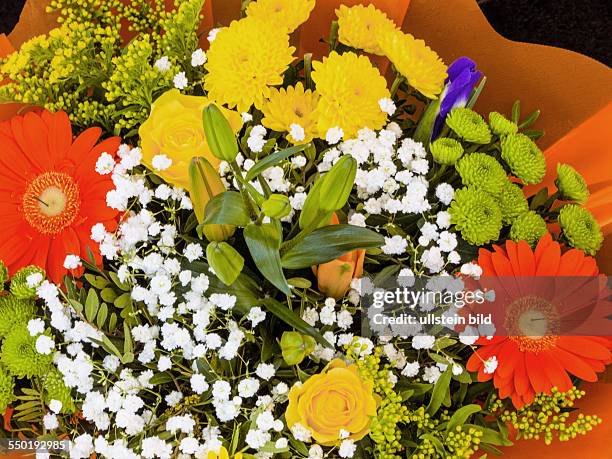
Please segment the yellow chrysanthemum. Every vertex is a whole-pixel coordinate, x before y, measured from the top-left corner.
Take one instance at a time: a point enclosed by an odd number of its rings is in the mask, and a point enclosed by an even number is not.
[[[338,127],[343,130],[345,139],[354,137],[359,130],[366,127],[375,130],[382,128],[385,123],[387,116],[380,108],[379,101],[390,96],[386,81],[366,56],[358,56],[351,52],[340,54],[333,52],[321,61],[313,62],[313,69],[312,77],[320,97],[317,109],[317,122],[318,130],[323,137],[329,129]]]
[[[247,16],[267,22],[273,27],[279,30],[282,30],[287,33],[291,33],[307,20],[315,6],[315,0],[260,0],[250,2],[246,11]]]
[[[396,29],[397,27],[395,23],[387,17],[385,13],[379,10],[371,4],[367,6],[361,5],[350,7],[342,5],[335,11],[338,18],[339,32],[339,41],[344,44],[357,49],[362,49],[366,52],[379,55],[383,54],[378,42],[380,36]]]
[[[270,93],[270,86],[280,85],[283,81],[283,74],[293,59],[294,47],[289,46],[289,36],[280,29],[272,27],[267,23],[251,18],[246,18],[231,23],[229,27],[222,29],[210,46],[206,68],[209,73],[205,78],[205,88],[208,93],[208,97],[232,108],[237,107],[241,111],[247,111],[253,104],[259,108]]]
[[[302,83],[297,83],[296,87],[290,87],[286,89],[272,89],[269,98],[262,106],[262,111],[264,115],[262,122],[263,125],[275,131],[282,132],[286,131],[291,133],[286,137],[294,144],[301,143],[306,143],[313,139],[316,135],[316,122],[315,111],[317,107],[318,98],[318,94],[310,90],[305,91]],[[297,125],[304,130],[304,139],[296,139],[291,135],[292,131],[292,125]]]
[[[446,66],[435,52],[428,47],[423,40],[417,40],[411,35],[397,30],[380,36],[379,44],[385,56],[392,62],[399,73],[406,77],[410,85],[428,98],[435,99],[442,89],[447,75]]]

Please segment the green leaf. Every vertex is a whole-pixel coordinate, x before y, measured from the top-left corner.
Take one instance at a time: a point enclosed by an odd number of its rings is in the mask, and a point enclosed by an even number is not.
[[[131,290],[129,283],[123,282],[119,279],[118,275],[114,272],[110,271],[108,274],[111,279],[116,286],[121,290],[126,292]]]
[[[296,313],[286,305],[279,302],[271,298],[265,298],[259,301],[268,311],[288,325],[301,333],[312,337],[320,344],[327,347],[332,347],[330,343],[320,334],[318,330],[308,324]]]
[[[448,422],[446,429],[447,432],[454,431],[456,427],[463,425],[471,415],[480,411],[481,411],[480,405],[474,404],[470,404],[461,407],[454,413]]]
[[[340,209],[345,205],[354,186],[357,168],[357,162],[351,155],[343,155],[324,176],[320,190],[320,200],[319,205],[322,210],[327,211],[335,211]]]
[[[148,381],[154,386],[164,384],[173,381],[172,376],[167,372],[163,372],[159,373],[157,373]]]
[[[241,272],[244,266],[244,258],[231,246],[225,242],[210,242],[206,249],[206,253],[207,259],[219,279],[225,284],[229,286],[235,281]]]
[[[106,303],[102,303],[99,308],[97,316],[96,321],[98,328],[102,328],[106,320],[108,313],[108,307]]]
[[[302,230],[308,231],[321,225],[329,223],[332,213],[332,212],[322,210],[320,207],[320,193],[323,182],[323,177],[319,177],[314,183],[307,196],[300,214],[299,221],[299,225]]]
[[[85,304],[85,314],[86,318],[89,322],[93,322],[97,313],[99,305],[99,300],[96,291],[92,288],[88,290],[87,298]]]
[[[379,247],[384,244],[383,236],[369,229],[347,224],[339,224],[322,227],[310,233],[284,253],[282,257],[282,266],[287,269],[300,269],[313,266],[333,260],[355,249],[365,249]],[[290,247],[291,240],[287,243]]]
[[[129,354],[133,352],[133,345],[130,327],[129,326],[125,321],[124,323],[124,343],[123,350],[124,354]]]
[[[250,218],[243,199],[239,192],[231,191],[227,191],[213,197],[206,206],[204,221],[205,224],[228,224],[243,227],[250,223]]]
[[[429,144],[431,137],[434,123],[440,109],[440,98],[439,98],[429,103],[417,125],[413,138],[417,141],[422,143],[427,148]]]
[[[100,293],[102,300],[109,303],[113,303],[114,301],[117,297],[118,296],[114,289],[112,288],[106,287],[108,288],[103,289]]]
[[[445,398],[448,391],[452,374],[450,366],[444,371],[435,384],[430,401],[426,409],[427,412],[432,416],[437,412]]]
[[[109,332],[114,332],[114,331],[116,327],[118,318],[117,319],[117,314],[113,312],[110,317],[108,324],[108,328]]]
[[[521,109],[521,105],[520,100],[516,100],[513,105],[512,108],[512,121],[516,124],[518,125],[520,120]]]
[[[297,145],[271,154],[267,156],[253,165],[246,175],[245,180],[249,183],[267,169],[274,166],[287,158],[306,149],[309,144]]]
[[[491,445],[502,446],[512,446],[513,442],[506,438],[499,432],[495,430],[472,424],[466,424],[463,426],[463,430],[468,430],[471,428],[476,429],[482,432],[481,443],[486,443]]]
[[[473,108],[477,101],[486,84],[487,80],[486,76],[482,78],[482,79],[478,85],[473,91],[466,105],[467,108]]]
[[[68,301],[75,311],[79,313],[82,313],[84,308],[82,304],[78,301],[74,299],[68,299]]]
[[[244,230],[244,237],[255,264],[261,273],[275,286],[286,295],[290,295],[290,287],[287,282],[283,272],[279,250],[281,242],[281,235],[279,234],[278,227],[272,224],[264,224],[260,225],[250,224]]]
[[[130,293],[125,293],[117,297],[114,301],[114,305],[118,308],[122,309],[128,307],[126,306],[130,306],[132,301]]]
[[[101,276],[97,276],[90,274],[85,274],[85,276],[84,276],[89,283],[94,287],[98,289],[102,289],[108,286],[109,282],[108,280]]]

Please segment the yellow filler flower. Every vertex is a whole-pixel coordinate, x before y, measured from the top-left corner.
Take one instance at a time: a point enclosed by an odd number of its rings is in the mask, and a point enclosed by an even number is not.
[[[206,75],[204,85],[209,97],[231,108],[237,107],[240,111],[245,112],[253,105],[260,107],[271,91],[270,87],[282,84],[284,72],[292,61],[295,48],[289,46],[289,37],[283,30],[276,28],[265,22],[251,18],[246,18],[231,23],[229,27],[222,29],[210,46],[206,68],[209,73]]]
[[[304,90],[304,85],[300,82],[294,87],[290,87],[286,89],[272,89],[268,100],[263,105],[262,110],[264,117],[261,124],[277,132],[289,132],[288,138],[293,144],[303,143],[307,143],[317,136],[315,112],[319,96],[317,93],[310,90]],[[293,137],[296,133],[301,135],[297,138]]]
[[[366,56],[359,56],[351,52],[340,54],[333,52],[321,62],[317,61],[313,62],[314,71],[311,77],[316,84],[316,89],[320,96],[317,112],[318,122],[318,130],[323,137],[330,128],[342,128],[345,140],[355,136],[361,128],[369,128],[375,130],[381,129],[385,123],[388,115],[380,109],[379,100],[390,97],[386,81]]]
[[[428,98],[435,99],[441,92],[447,75],[446,66],[437,54],[426,45],[424,41],[415,39],[412,35],[397,30],[380,36],[379,44],[384,54],[393,64],[399,73],[406,78],[411,86]]]
[[[258,19],[269,23],[275,29],[282,30],[286,33],[291,33],[297,29],[300,25],[307,21],[315,5],[315,0],[260,0],[250,2],[246,11],[247,17]]]
[[[379,10],[371,4],[367,6],[361,5],[350,7],[342,4],[336,11],[339,28],[339,41],[344,44],[357,49],[361,49],[369,53],[380,55],[384,54],[379,45],[379,40],[381,35],[394,31],[397,27],[395,23],[387,17],[385,13]]]

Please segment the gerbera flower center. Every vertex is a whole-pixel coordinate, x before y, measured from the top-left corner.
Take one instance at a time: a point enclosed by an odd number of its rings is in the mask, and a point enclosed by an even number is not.
[[[559,313],[554,305],[546,299],[530,295],[518,299],[514,301],[508,306],[507,313],[504,325],[509,335],[510,339],[517,343],[521,352],[538,352],[552,348],[555,344],[558,338],[556,335],[559,331],[560,321]]]
[[[77,215],[80,207],[80,194],[78,186],[68,174],[57,172],[46,172],[37,176],[28,186],[24,194],[22,203],[24,216],[27,222],[35,229],[44,235],[54,235],[59,233],[73,222]]]

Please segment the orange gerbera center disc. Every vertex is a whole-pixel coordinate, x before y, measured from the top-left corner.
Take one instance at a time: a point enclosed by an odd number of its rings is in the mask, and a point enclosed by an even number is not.
[[[23,210],[26,221],[39,232],[46,235],[54,235],[59,233],[73,222],[77,215],[80,207],[80,197],[79,188],[70,175],[58,172],[46,172],[39,175],[29,184],[23,197]]]
[[[507,313],[504,325],[509,335],[510,339],[517,343],[521,352],[538,352],[552,348],[555,344],[558,338],[555,334],[559,332],[560,320],[559,314],[556,307],[549,300],[535,296],[525,296],[514,301],[508,306]]]

